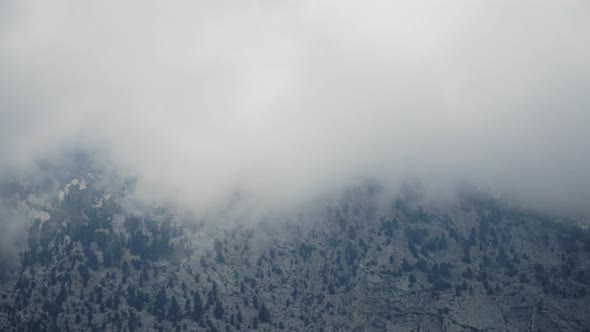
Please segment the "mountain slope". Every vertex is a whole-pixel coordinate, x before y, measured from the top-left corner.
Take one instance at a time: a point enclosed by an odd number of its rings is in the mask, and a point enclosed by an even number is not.
[[[26,238],[15,264],[5,266],[1,286],[0,329],[4,331],[67,331],[86,330],[103,331],[171,330],[184,331],[289,330],[312,331],[578,331],[590,330],[590,237],[588,229],[545,216],[507,207],[476,191],[466,192],[453,203],[442,206],[430,206],[411,195],[401,195],[383,208],[378,203],[378,187],[364,186],[349,190],[337,201],[323,203],[295,214],[279,216],[248,224],[198,221],[165,208],[129,207],[126,198],[126,186],[120,186],[118,191],[107,191],[91,172],[80,172],[53,191],[36,186],[13,186],[5,196],[7,201],[26,211],[31,219]]]

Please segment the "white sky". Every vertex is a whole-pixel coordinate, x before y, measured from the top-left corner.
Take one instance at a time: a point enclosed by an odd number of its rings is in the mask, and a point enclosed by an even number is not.
[[[288,205],[346,185],[362,177],[373,177],[394,186],[407,177],[418,177],[432,187],[445,187],[459,179],[468,179],[498,192],[545,206],[585,208],[590,205],[590,152],[590,3],[584,0],[408,1],[263,0],[255,1],[71,1],[5,0],[0,5],[0,168],[21,168],[70,144],[88,145],[105,150],[118,166],[140,176],[140,191],[145,197],[177,201],[200,210],[212,206],[238,190],[258,204],[276,206]]]

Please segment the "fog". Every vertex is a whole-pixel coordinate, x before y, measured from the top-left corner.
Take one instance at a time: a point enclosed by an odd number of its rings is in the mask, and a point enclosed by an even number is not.
[[[171,202],[203,212],[238,194],[254,208],[284,208],[371,178],[393,188],[408,178],[419,179],[434,192],[446,192],[457,180],[468,180],[499,195],[544,208],[585,209],[590,205],[590,42],[590,4],[587,0],[535,1],[350,1],[344,0],[174,1],[45,1],[7,0],[0,3],[0,173],[21,171],[69,146],[100,150],[116,167],[138,178],[137,196],[144,199]]]

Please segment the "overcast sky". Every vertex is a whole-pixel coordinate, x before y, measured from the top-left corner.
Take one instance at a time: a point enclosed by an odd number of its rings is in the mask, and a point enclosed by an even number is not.
[[[0,168],[4,170],[24,169],[40,158],[51,156],[64,146],[89,146],[103,150],[117,166],[139,177],[139,193],[146,198],[172,200],[200,210],[219,203],[235,192],[241,192],[255,204],[278,206],[292,204],[371,176],[393,187],[406,178],[421,178],[428,188],[449,186],[459,179],[466,179],[500,193],[540,206],[586,208],[590,203],[590,4],[587,0],[534,1],[530,0],[450,1],[248,0],[156,1],[3,0],[0,6]]]

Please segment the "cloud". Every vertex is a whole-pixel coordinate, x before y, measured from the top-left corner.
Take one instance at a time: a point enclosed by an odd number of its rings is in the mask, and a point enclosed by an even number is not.
[[[144,198],[173,201],[200,210],[219,204],[238,191],[254,206],[278,207],[299,202],[368,177],[394,185],[409,177],[420,178],[430,186],[444,188],[460,179],[467,179],[528,203],[555,207],[584,208],[590,198],[590,158],[587,147],[590,137],[590,44],[585,40],[590,31],[590,8],[586,1],[539,2],[535,1],[422,1],[415,3],[376,0],[364,1],[146,1],[83,3],[71,0],[46,2],[5,0],[0,35],[0,156],[4,168],[21,168],[68,145],[90,146],[104,150],[117,166],[139,177],[139,192]]]
[[[0,233],[0,280],[7,276],[10,271],[14,268],[19,256],[19,252],[22,248],[22,244],[26,238],[26,220],[23,212],[6,204],[4,201],[0,201],[0,228],[3,230]]]

